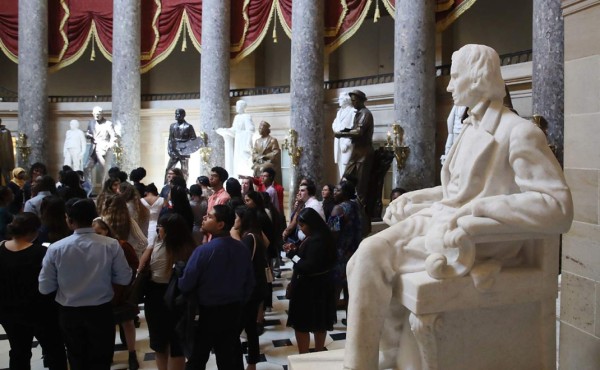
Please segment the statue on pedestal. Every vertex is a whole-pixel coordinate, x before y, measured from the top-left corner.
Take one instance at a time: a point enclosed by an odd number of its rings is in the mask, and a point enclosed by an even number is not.
[[[236,115],[230,128],[220,128],[215,131],[225,139],[225,162],[226,170],[234,176],[242,175],[249,176],[253,176],[252,151],[253,144],[252,137],[255,131],[255,127],[251,117],[245,110],[247,105],[244,100],[239,100],[236,104]],[[231,144],[233,139],[233,149]]]
[[[351,103],[350,95],[346,92],[339,94],[338,103],[340,108],[337,113],[336,117],[332,124],[332,128],[334,132],[339,132],[352,129],[354,124],[354,116],[355,110]],[[350,138],[336,138],[334,140],[334,162],[337,164],[340,178],[342,177],[352,153],[353,144]]]
[[[543,131],[503,106],[504,87],[498,54],[491,48],[481,45],[466,45],[453,54],[448,89],[456,105],[469,107],[469,117],[464,121],[461,135],[450,151],[441,171],[441,186],[405,193],[392,202],[383,219],[390,227],[364,240],[349,262],[347,268],[350,297],[344,369],[421,368],[409,359],[420,358],[408,320],[408,309],[397,303],[403,293],[399,278],[403,275],[424,270],[435,279],[465,276],[475,266],[479,275],[475,284],[492,280],[503,266],[518,264],[522,257],[523,241],[500,241],[498,236],[523,235],[553,235],[568,231],[573,217],[572,198],[561,168],[548,146]],[[476,238],[487,240],[484,247],[475,245]]]
[[[85,166],[86,178],[91,179],[91,171],[98,163],[101,167],[103,175],[107,164],[107,153],[114,147],[118,137],[112,122],[107,120],[103,116],[103,110],[100,106],[93,107],[93,120],[89,121],[88,127],[85,135],[90,141],[91,147],[89,151],[89,157]]]
[[[356,179],[357,183],[356,185],[357,196],[364,205],[367,196],[374,151],[372,145],[374,126],[373,116],[369,109],[365,107],[366,95],[361,90],[355,90],[349,93],[352,105],[356,111],[353,124],[351,129],[344,129],[333,134],[337,138],[350,138],[353,146],[352,152],[348,161],[343,177]]]
[[[442,166],[453,144],[457,139],[460,134],[462,127],[462,121],[468,117],[467,113],[468,107],[454,105],[447,119],[447,125],[448,133],[447,140],[445,146],[445,151],[440,159]]]
[[[180,108],[175,110],[175,117],[176,121],[170,125],[168,143],[168,154],[170,158],[165,171],[165,180],[167,177],[167,173],[176,166],[179,161],[185,179],[187,180],[188,174],[188,163],[191,153],[195,152],[199,147],[199,142],[197,146],[198,147],[190,148],[190,142],[196,142],[197,139],[195,131],[192,125],[185,120],[186,113],[184,109]]]
[[[64,161],[64,165],[70,166],[75,171],[83,169],[83,156],[86,150],[86,140],[85,135],[82,130],[79,129],[80,124],[78,120],[70,120],[70,129],[66,133],[65,142],[63,147]]]
[[[271,136],[270,135],[270,124],[265,121],[261,121],[259,125],[259,134],[262,136],[255,141],[252,154],[254,177],[259,177],[266,168],[273,168],[279,178],[274,179],[279,183],[281,183],[280,175],[281,171],[281,151],[277,139]]]
[[[15,167],[15,163],[13,145],[11,133],[2,123],[2,121],[0,118],[0,185],[6,186],[10,183],[11,179],[12,171]]]

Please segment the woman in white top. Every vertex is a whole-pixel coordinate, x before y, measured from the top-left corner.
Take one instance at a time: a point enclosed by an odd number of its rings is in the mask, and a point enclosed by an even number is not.
[[[157,189],[153,182],[146,186],[146,193],[141,200],[143,206],[148,209],[149,213],[149,218],[147,234],[148,238],[148,246],[153,246],[157,236],[156,228],[158,219],[161,211],[164,206],[165,198],[160,197]]]

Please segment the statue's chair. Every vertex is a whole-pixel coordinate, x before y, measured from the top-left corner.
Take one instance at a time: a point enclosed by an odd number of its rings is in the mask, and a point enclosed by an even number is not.
[[[431,272],[425,271],[400,275],[392,300],[400,303],[410,311],[409,322],[420,352],[421,368],[425,370],[439,369],[482,370],[519,370],[556,369],[556,300],[558,291],[557,280],[559,252],[559,235],[523,235],[505,234],[480,236],[474,239],[476,249],[491,243],[511,241],[523,241],[523,261],[516,267],[504,267],[482,286],[476,286],[472,273],[479,267],[475,261],[472,270],[460,277],[438,279],[431,276]]]

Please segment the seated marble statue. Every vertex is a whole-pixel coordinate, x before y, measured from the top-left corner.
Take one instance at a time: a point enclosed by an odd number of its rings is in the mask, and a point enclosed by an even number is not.
[[[454,105],[447,119],[447,124],[448,134],[447,139],[445,145],[445,150],[444,154],[440,158],[442,166],[453,144],[456,140],[460,134],[462,127],[462,121],[466,118],[467,112],[468,107]]]
[[[65,143],[63,147],[64,161],[64,165],[70,166],[74,170],[82,170],[82,166],[83,156],[86,150],[86,140],[85,135],[82,130],[79,129],[80,124],[78,120],[70,120],[70,129],[66,131]]]
[[[252,153],[253,145],[252,138],[255,131],[255,127],[250,114],[244,112],[247,105],[245,101],[239,100],[236,104],[236,115],[230,128],[220,128],[215,131],[223,137],[226,143],[225,143],[226,168],[228,172],[236,175],[241,175],[252,176],[254,172],[252,168]],[[233,150],[231,150],[231,145],[227,142],[233,139]]]
[[[410,356],[419,356],[407,321],[408,309],[391,304],[402,289],[397,283],[401,274],[424,271],[434,278],[450,278],[467,275],[483,264],[497,265],[496,273],[503,266],[518,264],[523,242],[497,242],[476,246],[473,240],[482,236],[515,234],[522,235],[558,234],[568,231],[573,217],[572,198],[560,166],[549,148],[544,133],[529,121],[521,118],[503,106],[504,88],[498,54],[491,48],[481,45],[466,45],[453,54],[448,92],[452,94],[455,105],[470,107],[469,117],[463,122],[462,132],[451,149],[441,171],[441,186],[405,193],[390,204],[384,219],[391,227],[364,240],[348,264],[347,271],[350,296],[347,337],[344,362],[344,369],[410,368],[403,365]]]
[[[352,129],[354,124],[354,114],[355,110],[352,105],[350,95],[346,92],[339,94],[338,103],[340,108],[337,113],[335,119],[332,124],[332,128],[334,132],[338,132]],[[342,178],[352,153],[353,146],[351,138],[334,138],[334,162],[337,164],[340,178]]]

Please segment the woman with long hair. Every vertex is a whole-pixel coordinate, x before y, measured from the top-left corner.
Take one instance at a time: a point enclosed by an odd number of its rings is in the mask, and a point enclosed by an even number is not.
[[[59,197],[54,195],[43,198],[40,208],[42,225],[39,231],[38,241],[41,243],[53,243],[70,235],[73,233],[67,224],[64,216],[66,212],[65,201]]]
[[[101,191],[96,200],[96,206],[98,214],[100,215],[103,213],[107,197],[119,194],[120,190],[120,185],[121,181],[115,177],[109,177],[104,183]]]
[[[141,268],[149,261],[151,273],[151,278],[146,289],[145,306],[145,311],[150,337],[150,348],[156,352],[156,362],[159,370],[183,370],[185,366],[185,360],[182,345],[175,330],[176,324],[182,313],[171,311],[167,306],[164,298],[173,270],[174,263],[178,261],[187,262],[195,247],[194,241],[191,230],[187,228],[187,221],[179,213],[170,213],[160,217],[157,224],[158,234],[158,239],[154,246],[149,246],[140,263]]]
[[[190,232],[193,230],[194,216],[192,209],[189,202],[187,188],[177,185],[171,187],[168,197],[169,206],[162,209],[161,216],[170,213],[176,213],[182,216],[186,222]]]
[[[83,199],[87,198],[87,194],[81,186],[80,179],[79,175],[75,171],[69,170],[71,171],[61,171],[62,175],[61,180],[62,185],[57,191],[57,195],[65,202],[73,198],[78,198]]]
[[[125,199],[122,195],[114,195],[107,198],[106,199],[101,216],[114,232],[116,238],[120,240],[125,240],[132,245],[136,252],[138,258],[140,258],[148,245],[148,241],[136,221],[130,216]]]
[[[8,232],[12,239],[7,241],[0,242],[0,322],[4,328],[10,345],[9,358],[9,369],[30,369],[31,351],[34,335],[42,346],[45,366],[52,370],[67,370],[67,364],[64,344],[58,322],[58,308],[53,295],[42,295],[38,289],[38,279],[46,249],[36,241],[41,222],[34,213],[25,212],[16,216],[8,226]]]
[[[235,222],[231,232],[231,236],[240,241],[247,247],[250,252],[252,259],[255,281],[255,286],[252,294],[249,300],[244,306],[242,316],[242,330],[245,330],[248,342],[248,356],[247,360],[248,366],[246,370],[256,370],[256,363],[260,361],[259,338],[256,321],[260,306],[268,289],[267,283],[266,272],[268,265],[266,255],[266,245],[268,242],[258,223],[258,211],[254,208],[249,208],[245,206],[238,206],[235,210]]]
[[[334,285],[332,272],[336,258],[336,252],[333,237],[329,228],[318,213],[313,208],[305,208],[298,214],[298,222],[300,229],[307,236],[298,248],[286,246],[287,255],[294,263],[291,283],[292,285],[287,326],[294,328],[299,351],[300,354],[309,352],[310,332],[314,332],[315,351],[323,351],[326,334],[326,331],[333,329],[333,324],[336,320],[336,309],[334,299]]]
[[[139,312],[137,305],[127,302],[127,289],[117,285],[113,285],[114,295],[112,302],[113,304],[113,311],[115,322],[122,328],[129,355],[128,362],[128,370],[135,370],[139,369],[139,364],[136,353],[136,336],[134,320]],[[132,270],[132,276],[130,284],[133,282],[139,261],[134,249],[127,241],[116,238],[109,225],[99,217],[93,220],[92,227],[97,234],[117,239],[122,248],[128,264]]]
[[[143,233],[146,237],[148,236],[149,218],[150,216],[149,211],[141,202],[140,196],[138,192],[134,186],[127,182],[122,182],[119,187],[121,195],[123,196],[127,204],[130,216],[137,222]]]
[[[323,209],[325,216],[325,220],[328,220],[335,205],[334,196],[334,186],[331,184],[324,184],[321,191]]]

